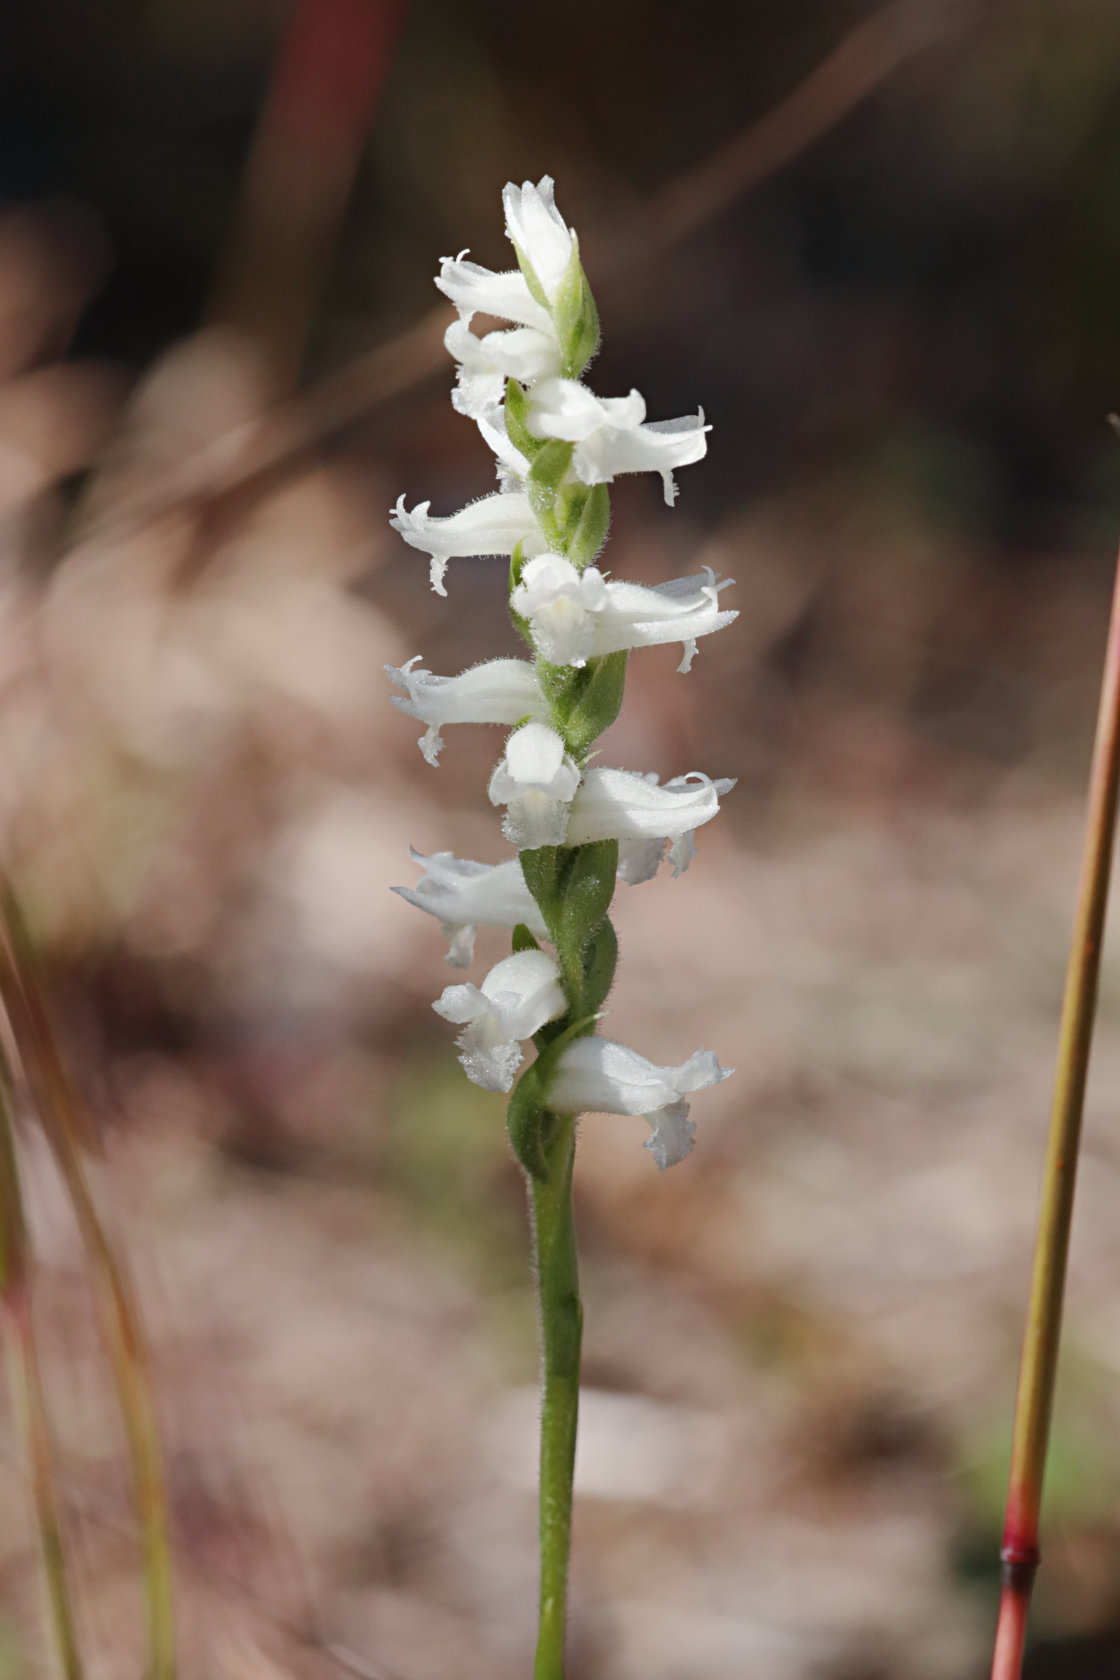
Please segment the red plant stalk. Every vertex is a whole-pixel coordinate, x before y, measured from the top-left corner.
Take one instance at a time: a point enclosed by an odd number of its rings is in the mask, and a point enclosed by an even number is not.
[[[1056,1078],[1045,1163],[1029,1305],[1021,1360],[1002,1550],[1002,1589],[991,1680],[1020,1680],[1028,1609],[1039,1558],[1039,1518],[1053,1401],[1083,1107],[1094,1022],[1102,939],[1106,912],[1120,778],[1120,564],[1118,560],[1090,781],[1086,836],[1062,1010]]]
[[[268,94],[248,158],[230,246],[219,274],[211,318],[249,332],[270,359],[278,393],[295,383],[317,300],[382,88],[387,81],[408,0],[296,0],[286,24]]]

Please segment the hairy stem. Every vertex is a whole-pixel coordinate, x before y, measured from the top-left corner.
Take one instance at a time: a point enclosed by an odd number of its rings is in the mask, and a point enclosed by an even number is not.
[[[1107,903],[1120,774],[1120,567],[1119,563],[1109,628],[1090,783],[1087,829],[1063,1002],[1057,1069],[1044,1173],[1030,1297],[1020,1371],[1002,1552],[1003,1584],[991,1680],[1020,1680],[1028,1606],[1039,1559],[1039,1518],[1053,1401],[1083,1107],[1094,1023],[1101,947]]]
[[[542,1401],[540,1455],[540,1614],[534,1680],[563,1680],[568,1567],[571,1538],[572,1491],[577,1427],[582,1320],[572,1199],[572,1177],[575,1147],[575,1119],[557,1118],[556,1129],[546,1149],[547,1175],[530,1179],[542,1340]]]

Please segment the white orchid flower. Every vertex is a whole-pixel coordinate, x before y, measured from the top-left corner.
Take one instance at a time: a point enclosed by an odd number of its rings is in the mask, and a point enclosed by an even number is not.
[[[659,1066],[620,1043],[597,1037],[579,1038],[561,1052],[546,1098],[549,1108],[559,1113],[603,1112],[644,1116],[653,1131],[645,1144],[662,1170],[684,1159],[691,1150],[695,1125],[688,1117],[689,1105],[682,1097],[721,1082],[735,1070],[721,1068],[715,1053],[700,1049],[679,1066]]]
[[[507,236],[532,270],[550,303],[554,302],[561,283],[569,268],[575,247],[574,232],[568,228],[554,203],[554,181],[545,175],[537,185],[525,180],[520,188],[509,182],[502,192]]]
[[[430,501],[422,502],[410,511],[405,508],[402,494],[389,522],[410,545],[431,555],[431,585],[436,594],[447,595],[443,580],[450,558],[489,555],[511,555],[519,542],[529,556],[542,552],[547,545],[536,524],[526,496],[522,494],[496,492],[467,505],[452,516],[429,516]]]
[[[426,856],[410,847],[410,856],[425,869],[415,888],[396,887],[391,889],[412,905],[437,917],[450,946],[445,960],[456,969],[470,967],[478,926],[512,929],[521,922],[538,938],[548,938],[548,931],[542,915],[525,882],[518,856],[493,866],[455,857],[449,851]]]
[[[719,610],[718,594],[735,580],[719,580],[709,567],[701,574],[672,580],[652,587],[607,579],[593,566],[581,572],[566,558],[545,552],[524,565],[519,583],[511,595],[511,607],[529,622],[537,649],[550,664],[584,666],[589,658],[632,648],[681,641],[685,649],[679,670],[687,673],[695,655],[697,638],[723,628],[738,616],[735,610]]]
[[[541,950],[523,950],[495,964],[479,988],[470,983],[447,986],[432,1008],[447,1020],[466,1027],[457,1040],[462,1065],[471,1081],[491,1092],[509,1092],[523,1056],[519,1042],[530,1038],[546,1023],[566,1014],[568,1006],[555,959]]]
[[[597,650],[595,644],[597,617],[608,606],[607,584],[598,569],[590,567],[581,572],[566,557],[552,553],[535,556],[522,568],[520,581],[509,597],[512,610],[528,621],[537,651],[549,664],[583,666]]]
[[[492,804],[508,806],[502,834],[521,850],[564,844],[568,826],[569,804],[579,785],[580,771],[565,749],[563,738],[550,726],[533,720],[510,734],[504,755],[493,772],[488,791]]]
[[[526,384],[561,373],[562,357],[555,330],[544,331],[537,327],[521,326],[506,330],[495,330],[480,338],[460,319],[447,328],[444,344],[459,364],[457,385],[451,401],[457,411],[473,419],[503,401],[507,377]]]
[[[589,485],[609,483],[620,473],[654,471],[662,476],[666,503],[673,505],[677,492],[672,470],[699,460],[707,453],[706,434],[709,428],[702,413],[662,422],[645,423],[646,401],[636,389],[623,398],[601,398],[577,380],[555,377],[542,379],[530,392],[528,423],[535,436],[568,440],[575,445],[572,466],[578,480]]]
[[[619,875],[631,885],[653,877],[664,853],[667,840],[675,876],[685,871],[695,852],[693,832],[718,814],[719,800],[735,786],[735,779],[714,779],[696,771],[659,785],[658,775],[590,767],[572,801],[567,830],[567,845],[574,846],[616,837],[621,843]]]
[[[457,257],[441,259],[441,271],[435,282],[459,312],[460,320],[468,326],[475,313],[483,313],[533,328],[546,335],[555,334],[549,311],[533,297],[524,275],[518,270],[494,272],[472,262],[464,261],[465,251]]]
[[[435,675],[418,665],[419,654],[399,669],[387,664],[383,667],[390,677],[407,694],[390,696],[395,707],[429,726],[418,742],[425,760],[435,767],[444,744],[439,727],[449,723],[489,723],[514,725],[526,718],[547,716],[547,707],[533,666],[524,660],[500,659],[478,664],[453,677]]]

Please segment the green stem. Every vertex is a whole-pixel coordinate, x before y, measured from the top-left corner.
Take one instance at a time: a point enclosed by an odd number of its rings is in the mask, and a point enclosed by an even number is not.
[[[563,1680],[568,1568],[571,1539],[572,1490],[577,1428],[582,1320],[572,1199],[572,1178],[575,1148],[575,1118],[557,1117],[556,1128],[546,1148],[547,1176],[530,1178],[543,1356],[539,1505],[540,1511],[540,1614],[534,1680]]]

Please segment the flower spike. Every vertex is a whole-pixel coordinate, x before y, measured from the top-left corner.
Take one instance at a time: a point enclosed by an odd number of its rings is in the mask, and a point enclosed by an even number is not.
[[[735,781],[694,772],[668,780],[596,764],[597,742],[619,713],[631,651],[680,643],[680,671],[689,671],[699,639],[726,628],[738,615],[719,600],[732,581],[705,570],[653,586],[612,577],[598,562],[610,523],[609,485],[622,473],[655,472],[671,505],[677,469],[704,458],[709,428],[703,413],[650,423],[641,392],[601,398],[584,380],[599,337],[598,315],[581,262],[578,238],[556,206],[552,179],[506,185],[502,206],[518,269],[497,273],[459,256],[442,260],[437,285],[459,312],[444,341],[458,368],[452,405],[475,423],[494,457],[499,489],[444,517],[399,499],[391,522],[407,543],[430,556],[432,589],[443,596],[447,566],[457,556],[509,557],[509,614],[528,647],[527,659],[491,659],[450,677],[434,675],[413,658],[399,669],[388,666],[397,708],[426,727],[419,744],[428,763],[437,763],[446,723],[498,723],[511,730],[487,787],[516,855],[494,865],[413,852],[424,871],[415,887],[394,890],[439,920],[454,968],[470,965],[478,926],[510,928],[513,948],[480,982],[447,985],[433,1008],[460,1029],[457,1044],[466,1076],[489,1091],[509,1092],[508,1131],[531,1194],[543,1345],[540,1617],[535,1680],[563,1680],[563,1648],[581,1325],[570,1193],[578,1116],[589,1111],[645,1116],[651,1132],[645,1145],[662,1171],[686,1159],[695,1131],[688,1098],[730,1076],[710,1050],[664,1067],[595,1032],[614,979],[618,945],[608,912],[618,879],[633,885],[654,878],[665,859],[681,875],[695,854],[694,831],[714,818]],[[472,330],[476,314],[509,323],[490,332]]]

